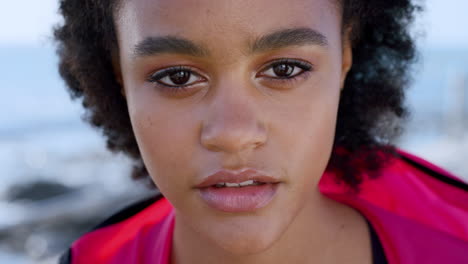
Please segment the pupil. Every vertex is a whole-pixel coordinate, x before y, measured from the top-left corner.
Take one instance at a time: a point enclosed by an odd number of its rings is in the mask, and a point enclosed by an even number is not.
[[[279,64],[281,65],[276,65],[273,70],[276,75],[282,77],[286,77],[292,74],[294,68],[289,65],[285,64]]]
[[[186,71],[178,71],[170,76],[171,81],[175,84],[178,85],[182,85],[186,83],[190,78],[190,72]]]

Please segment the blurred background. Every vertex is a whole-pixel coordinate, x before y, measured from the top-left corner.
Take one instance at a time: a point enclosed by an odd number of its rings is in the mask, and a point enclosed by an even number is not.
[[[132,182],[128,177],[131,162],[123,156],[106,152],[103,136],[81,121],[82,110],[80,103],[71,101],[57,72],[57,60],[51,38],[51,26],[60,21],[57,12],[57,0],[41,0],[11,1],[1,0],[0,19],[0,187],[0,263],[55,263],[57,256],[78,236],[117,209],[115,203],[123,206],[150,194],[142,184]],[[408,93],[408,100],[412,113],[405,132],[398,143],[400,147],[418,155],[468,180],[468,162],[463,161],[468,155],[468,29],[468,0],[426,0],[426,12],[416,20],[414,31],[418,37],[420,60],[415,69],[414,82]]]

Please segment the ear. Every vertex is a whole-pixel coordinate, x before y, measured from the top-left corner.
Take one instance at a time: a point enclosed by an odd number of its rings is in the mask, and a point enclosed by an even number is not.
[[[111,55],[112,64],[114,75],[118,84],[119,84],[121,88],[120,92],[122,95],[122,96],[126,97],[125,90],[124,88],[122,74],[120,64],[120,58],[118,52],[119,51],[113,51]]]
[[[353,58],[352,51],[351,30],[352,32],[351,27],[348,27],[344,32],[343,36],[342,53],[342,63],[341,84],[340,82],[341,87],[340,89],[341,91],[344,89],[344,85],[346,78],[347,75],[352,66]]]

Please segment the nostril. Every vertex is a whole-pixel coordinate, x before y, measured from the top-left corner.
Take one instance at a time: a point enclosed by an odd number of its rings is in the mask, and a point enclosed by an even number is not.
[[[217,98],[218,100],[207,108],[203,120],[201,121],[200,134],[200,140],[202,145],[208,150],[230,153],[238,153],[245,150],[249,150],[257,148],[266,142],[267,132],[264,125],[265,121],[262,116],[262,112],[259,108],[259,104],[249,97],[242,97],[238,94],[234,95],[230,93],[221,98]]]
[[[256,149],[265,143],[267,138],[267,131],[262,122],[260,122],[253,112],[249,111],[250,114],[241,114],[233,115],[233,113],[218,113],[210,119],[206,120],[201,124],[200,137],[201,144],[207,149],[211,151],[233,153],[237,153],[246,150]]]
[[[258,148],[266,142],[267,135],[265,130],[257,126],[251,127],[244,127],[224,126],[220,126],[203,129],[200,136],[201,144],[207,149],[211,151],[220,152],[235,153]]]

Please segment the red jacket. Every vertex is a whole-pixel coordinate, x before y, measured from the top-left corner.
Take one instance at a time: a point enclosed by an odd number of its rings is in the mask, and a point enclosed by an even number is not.
[[[319,183],[319,190],[323,195],[354,208],[364,215],[379,237],[389,264],[412,264],[416,263],[433,264],[447,263],[454,264],[468,264],[468,185],[454,176],[421,159],[400,151],[401,157],[383,170],[381,176],[376,179],[364,179],[359,194],[349,192],[345,185],[337,183],[331,173],[325,173]],[[121,212],[97,228],[78,239],[61,259],[62,263],[84,264],[95,263],[169,264],[174,222],[174,211],[172,205],[163,197],[148,200]]]

